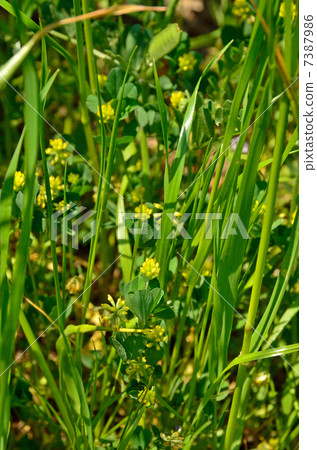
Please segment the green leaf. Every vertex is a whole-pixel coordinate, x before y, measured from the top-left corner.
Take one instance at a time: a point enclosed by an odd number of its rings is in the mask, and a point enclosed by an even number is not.
[[[138,106],[135,110],[135,115],[140,127],[144,128],[148,123],[148,116],[145,110],[142,106]]]
[[[155,309],[160,303],[163,298],[164,294],[164,292],[163,290],[159,288],[156,288],[150,291],[150,292],[152,299],[152,306],[151,311],[152,313]]]
[[[98,110],[98,98],[94,95],[90,94],[87,98],[86,103],[86,105],[89,110],[90,111],[95,114],[97,114]]]
[[[170,78],[166,77],[168,76],[162,75],[164,76],[159,77],[159,81],[161,89],[164,90],[169,90],[173,89],[173,84],[170,79]]]
[[[125,295],[132,294],[130,293],[134,294],[137,290],[141,290],[145,288],[147,281],[145,277],[141,276],[138,276],[133,279],[133,280],[129,282],[125,285],[124,290]]]
[[[109,340],[111,344],[117,351],[120,357],[123,361],[124,362],[126,362],[128,359],[126,351],[123,345],[114,337],[110,337]]]
[[[48,93],[52,86],[60,70],[61,69],[57,69],[54,73],[49,79],[43,88],[41,89],[40,94],[40,98],[41,102],[44,102],[48,94]]]
[[[117,333],[116,337],[117,339],[121,344],[123,346],[127,356],[128,360],[135,360],[140,357],[145,349],[145,347],[146,341],[143,335],[137,334],[133,334],[126,336],[126,333]]]
[[[158,349],[157,351],[156,346],[153,346],[149,348],[146,348],[145,355],[147,363],[148,363],[153,366],[154,366],[158,363],[157,362],[161,360],[164,354],[164,352],[163,348],[160,347],[159,351]]]
[[[136,100],[138,95],[137,88],[133,83],[126,83],[123,94],[123,98],[127,98]]]
[[[236,365],[245,364],[251,363],[251,362],[269,358],[285,356],[285,355],[297,352],[299,351],[299,344],[293,344],[287,345],[282,347],[250,353],[243,355],[237,357],[229,363],[222,373],[222,375]]]
[[[13,188],[14,178],[23,141],[25,133],[25,129],[24,127],[18,143],[9,165],[3,182],[0,200],[1,219],[0,228],[0,244],[1,248],[0,259],[0,299],[2,291],[1,287],[5,276],[9,246],[10,221],[12,208],[12,203],[14,192]]]
[[[299,306],[294,306],[296,307],[292,307],[288,308],[280,318],[278,323],[277,324],[273,329],[273,330],[263,348],[266,349],[273,343],[282,332],[286,326],[290,323],[293,318],[299,311]]]
[[[167,305],[161,305],[163,306],[159,306],[154,312],[154,316],[159,318],[163,320],[170,320],[175,318],[175,314],[173,310]]]
[[[79,420],[82,421],[83,433],[89,443],[90,447],[93,448],[93,439],[91,417],[84,386],[81,374],[80,374],[74,358],[68,341],[65,335],[62,334],[58,339],[56,343],[56,348],[59,356],[60,366],[60,375],[64,388],[68,395],[73,410],[78,417]]]
[[[138,290],[131,296],[127,296],[126,301],[127,305],[134,315],[138,317],[143,324],[145,323],[148,317],[152,310],[153,305],[155,300],[149,291],[145,290]]]
[[[153,38],[150,43],[148,53],[148,59],[155,62],[164,56],[172,51],[177,45],[179,43],[182,31],[179,27],[175,22],[174,24],[169,24],[165,29],[161,31],[155,36]]]
[[[110,95],[114,99],[118,97],[121,86],[122,86],[125,74],[120,68],[115,68],[110,71],[110,72],[107,79],[106,86],[107,89]]]

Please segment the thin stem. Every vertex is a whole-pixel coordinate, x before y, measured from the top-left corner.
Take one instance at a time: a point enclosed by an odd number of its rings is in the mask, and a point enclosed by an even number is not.
[[[93,59],[94,58],[93,53],[93,41],[91,28],[91,24],[90,20],[85,19],[87,20],[84,20],[84,28],[86,44],[87,56],[90,85],[92,91],[95,92],[97,88],[96,74]],[[88,13],[88,4],[87,0],[82,0],[82,5],[83,13],[86,14]]]

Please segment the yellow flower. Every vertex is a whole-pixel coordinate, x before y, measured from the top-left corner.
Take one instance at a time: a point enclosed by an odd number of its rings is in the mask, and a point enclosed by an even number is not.
[[[138,400],[140,403],[144,403],[146,407],[149,407],[154,405],[155,403],[155,391],[153,386],[150,390],[146,388],[139,392],[138,396]]]
[[[172,93],[170,99],[171,105],[175,108],[179,108],[184,105],[185,95],[182,91],[176,91]]]
[[[187,54],[184,54],[178,58],[178,64],[180,69],[185,72],[186,71],[190,71],[194,70],[194,68],[197,62],[197,60],[194,56],[194,55],[190,53],[185,53]]]
[[[51,175],[49,178],[50,185],[51,189],[51,195],[53,200],[58,194],[61,189],[62,191],[64,187],[63,185],[60,177],[58,176],[55,177]],[[44,209],[46,205],[47,200],[46,189],[44,185],[42,185],[37,196],[36,203],[37,206],[39,206]],[[62,208],[63,206],[64,208],[64,202],[63,204]]]
[[[99,85],[101,88],[105,87],[105,86],[107,79],[107,75],[103,74],[98,74],[98,81]]]
[[[68,144],[67,142],[64,142],[62,138],[58,138],[54,139],[50,139],[49,144],[50,142],[50,146],[47,150],[46,148],[46,153],[50,154],[49,150],[53,150],[58,151],[63,150],[67,148]]]
[[[148,342],[146,346],[150,348],[153,346],[155,346],[157,350],[160,350],[159,342],[166,342],[168,338],[166,337],[168,336],[164,336],[165,331],[164,328],[159,325],[157,325],[152,329],[143,330],[146,337],[150,342]]]
[[[14,183],[13,185],[14,191],[18,192],[18,191],[22,190],[25,184],[25,177],[24,173],[20,172],[21,171],[16,171],[14,177]]]
[[[125,299],[124,301],[120,296],[116,303],[110,294],[108,294],[108,300],[110,304],[101,304],[102,307],[105,311],[106,315],[109,320],[113,321],[114,325],[119,326],[120,322],[128,320],[126,318],[127,313],[129,309],[126,305]]]
[[[39,165],[37,165],[36,170],[36,177],[39,178],[43,176],[43,170],[41,166]]]
[[[246,0],[235,0],[234,3],[232,10],[233,15],[238,19],[242,21],[246,20],[247,19],[250,12],[250,8],[248,5]]]
[[[72,207],[71,206],[68,202],[65,206],[65,204],[64,200],[63,200],[59,202],[55,205],[55,209],[57,210],[62,209],[66,206],[66,210],[68,210]]]
[[[159,264],[160,263],[156,262],[155,258],[146,258],[146,259],[143,263],[140,269],[141,273],[142,273],[150,280],[155,278],[159,275],[160,269]]]
[[[175,432],[171,434],[173,435],[167,435],[164,433],[160,433],[160,435],[161,439],[165,441],[164,446],[165,447],[171,447],[171,450],[178,450],[183,448],[184,446],[184,438],[179,436],[179,432]]]
[[[49,181],[51,190],[52,200],[58,194],[60,190],[63,190],[64,186],[63,186],[61,178],[58,176],[54,177],[52,174],[49,178]]]
[[[71,173],[70,173],[67,178],[68,182],[71,184],[76,184],[79,178],[79,174]]]
[[[41,207],[43,209],[45,208],[47,200],[47,198],[45,186],[40,186],[40,188],[39,192],[37,196],[36,203],[36,205]]]
[[[285,2],[282,2],[280,8],[279,13],[279,17],[283,18],[283,20],[286,16]],[[292,2],[291,9],[291,17],[293,21],[295,20],[297,13],[296,5],[293,3]]]
[[[131,193],[132,199],[133,202],[135,203],[139,202],[143,200],[143,196],[145,191],[145,189],[142,185],[139,189],[133,189]]]
[[[45,151],[45,153],[49,155],[53,155],[54,157],[50,164],[53,165],[59,161],[63,164],[65,164],[65,161],[68,156],[70,156],[70,152],[64,150],[68,147],[68,142],[64,142],[62,138],[57,138],[55,139],[50,139],[50,147],[48,147]]]
[[[153,211],[153,210],[149,208],[144,204],[138,205],[135,209],[134,217],[137,219],[146,220],[150,218]]]
[[[299,282],[298,281],[294,284],[294,288],[293,288],[295,293],[298,294],[299,292]]]
[[[111,107],[111,102],[107,102],[106,104],[101,105],[101,110],[103,122],[106,123],[113,119],[115,114],[115,112],[112,106]],[[97,113],[98,117],[101,117],[100,111],[98,107],[98,111]]]
[[[209,276],[211,276],[213,267],[213,261],[208,259],[207,259],[204,264],[203,266],[203,270],[202,274],[204,277]]]

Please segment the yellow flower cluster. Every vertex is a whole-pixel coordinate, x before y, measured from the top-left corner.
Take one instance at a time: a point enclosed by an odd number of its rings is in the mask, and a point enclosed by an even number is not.
[[[41,207],[43,209],[45,208],[47,200],[47,198],[45,186],[40,186],[40,188],[39,192],[37,196],[36,203],[36,205]]]
[[[63,190],[64,186],[63,186],[61,178],[58,176],[55,177],[51,175],[49,178],[52,199],[54,199],[58,194],[60,190]],[[42,185],[37,196],[36,203],[37,206],[39,206],[44,209],[46,205],[47,199],[46,191],[45,186]]]
[[[175,432],[170,435],[166,435],[165,433],[160,433],[160,436],[163,441],[165,441],[163,445],[165,446],[163,447],[171,447],[171,450],[178,450],[183,448],[184,446],[184,438],[179,436],[179,432]]]
[[[144,403],[146,407],[149,407],[154,405],[155,403],[155,391],[153,386],[150,390],[146,388],[139,392],[138,396],[138,400],[140,403]]]
[[[248,17],[250,12],[250,8],[248,5],[246,0],[235,0],[233,5],[232,12],[234,16],[238,19],[242,21],[246,20]]]
[[[172,93],[170,99],[171,105],[175,108],[180,108],[184,103],[185,98],[185,94],[181,91],[176,91]]]
[[[52,165],[56,164],[59,160],[62,164],[65,164],[65,161],[70,154],[70,152],[64,150],[68,147],[68,142],[64,142],[62,138],[57,138],[55,139],[50,139],[49,144],[50,142],[50,147],[49,147],[45,150],[45,154],[54,156],[54,157],[50,163]]]
[[[101,114],[100,111],[99,107],[98,110],[97,114],[99,118],[100,117],[102,116],[102,119],[104,123],[108,123],[109,121],[113,120],[115,113],[114,109],[111,105],[111,102],[107,102],[106,104],[101,105]]]
[[[143,263],[140,269],[141,273],[145,275],[149,280],[156,278],[159,274],[160,270],[159,264],[160,263],[156,262],[155,258],[146,258],[146,259]]]
[[[153,211],[153,210],[149,208],[144,204],[138,205],[135,209],[134,217],[137,219],[146,220],[150,218]]]
[[[64,187],[64,186],[60,177],[58,176],[55,177],[51,175],[49,178],[50,187],[51,191],[52,198],[56,197],[61,189],[62,191]]]
[[[194,70],[194,68],[197,62],[197,60],[193,54],[189,53],[186,53],[184,54],[178,58],[178,64],[181,71],[190,71]]]
[[[98,74],[98,81],[99,85],[101,88],[105,87],[106,82],[107,80],[107,76],[104,74]]]
[[[71,207],[72,206],[68,203],[65,204],[65,201],[63,200],[59,202],[55,205],[55,209],[58,210],[63,209],[66,205],[66,211],[70,209]]]
[[[279,18],[280,17],[284,19],[286,16],[285,2],[282,2],[280,6],[279,14]],[[296,5],[293,3],[292,2],[291,9],[291,17],[293,21],[295,20],[297,13]]]
[[[14,177],[14,183],[13,185],[14,191],[18,192],[18,191],[22,190],[25,184],[25,177],[24,173],[20,172],[21,171],[16,171]]]
[[[164,336],[165,331],[164,328],[159,325],[157,325],[152,329],[150,329],[144,330],[144,334],[149,341],[151,341],[145,345],[149,348],[150,348],[154,346],[156,347],[156,350],[160,350],[159,342],[166,342],[168,338],[166,337],[168,336]]]
[[[129,309],[126,305],[126,304],[125,300],[120,297],[119,298],[116,302],[114,300],[111,295],[108,295],[108,300],[110,304],[103,304],[101,305],[104,310],[105,310],[107,318],[113,322],[113,324],[119,326],[120,322],[127,321],[126,316]]]

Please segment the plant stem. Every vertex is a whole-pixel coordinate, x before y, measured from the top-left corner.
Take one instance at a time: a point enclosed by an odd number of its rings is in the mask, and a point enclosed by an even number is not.
[[[78,66],[79,88],[80,101],[81,117],[81,121],[83,125],[89,156],[91,160],[93,166],[97,171],[99,166],[98,158],[93,140],[92,134],[90,126],[90,120],[88,110],[86,104],[87,94],[87,90],[85,68],[84,45],[82,25],[79,21],[76,24],[77,50]],[[81,14],[80,0],[73,0],[74,7],[74,11],[77,16]],[[95,181],[95,183],[98,184],[98,176],[95,170],[93,174]],[[91,60],[92,65],[93,60]]]
[[[145,198],[147,199],[150,192],[150,188],[149,177],[150,173],[149,160],[149,154],[146,137],[145,133],[143,128],[141,128],[139,132],[140,134],[140,145],[142,162],[143,176],[143,180],[145,191]]]
[[[247,318],[244,331],[244,335],[241,355],[249,354],[252,334],[254,328],[258,307],[266,261],[267,254],[271,233],[272,224],[274,217],[275,203],[282,155],[284,148],[284,144],[288,113],[288,104],[286,99],[284,99],[281,106],[279,119],[277,127],[277,132],[272,167],[268,189],[267,204],[266,212],[264,217],[257,261],[255,271],[254,282],[251,294]],[[234,437],[235,428],[243,386],[246,378],[247,366],[240,364],[238,370],[237,380],[230,412],[224,446],[224,450],[231,450]]]
[[[96,74],[94,64],[93,57],[94,59],[93,52],[93,41],[91,28],[91,24],[90,20],[84,20],[84,28],[86,44],[87,56],[90,85],[92,91],[95,92],[97,88],[96,78]],[[88,0],[82,0],[82,5],[83,13],[85,14],[89,12],[88,4]]]

